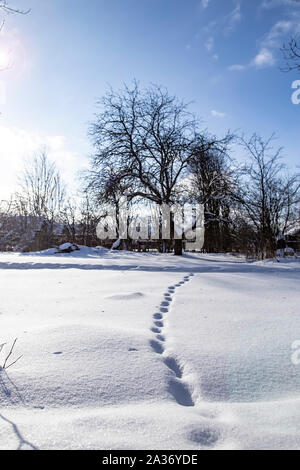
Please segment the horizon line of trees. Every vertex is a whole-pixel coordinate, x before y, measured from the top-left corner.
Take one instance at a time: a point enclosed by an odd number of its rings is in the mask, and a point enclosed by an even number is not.
[[[299,174],[289,174],[282,160],[282,148],[274,148],[275,135],[265,139],[255,133],[249,138],[228,133],[220,138],[200,129],[199,122],[189,110],[187,104],[170,95],[166,89],[155,85],[143,90],[135,81],[131,88],[126,86],[119,93],[110,89],[98,103],[99,109],[89,131],[94,147],[94,153],[91,157],[90,166],[82,175],[81,187],[83,195],[80,200],[71,200],[66,193],[66,188],[56,167],[48,158],[45,151],[28,162],[19,177],[19,189],[6,204],[0,206],[0,250],[11,249],[26,251],[38,251],[66,241],[94,246],[101,244],[96,235],[96,225],[107,213],[108,205],[114,205],[118,214],[120,202],[125,195],[128,199],[129,211],[133,218],[150,204],[167,205],[204,204],[205,241],[203,250],[207,252],[236,252],[262,259],[274,256],[277,246],[277,240],[299,225],[300,182]],[[171,219],[171,240],[161,240],[151,245],[161,251],[173,251],[179,255],[183,249],[183,241],[175,239],[174,226]],[[232,146],[246,158],[245,163],[239,165],[232,155]],[[128,241],[115,246],[134,250],[138,245]]]

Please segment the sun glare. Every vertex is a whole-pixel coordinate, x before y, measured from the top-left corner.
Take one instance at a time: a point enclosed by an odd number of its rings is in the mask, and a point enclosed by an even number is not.
[[[2,49],[0,49],[0,70],[6,69],[10,67],[11,63],[11,60],[10,55],[6,50]]]

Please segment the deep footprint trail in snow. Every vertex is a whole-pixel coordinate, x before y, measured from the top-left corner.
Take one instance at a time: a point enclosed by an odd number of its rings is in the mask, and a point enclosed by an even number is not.
[[[185,372],[184,367],[180,365],[176,358],[168,354],[166,346],[167,342],[167,338],[164,332],[166,319],[169,314],[174,298],[177,289],[183,286],[190,281],[195,274],[191,273],[188,275],[184,276],[183,280],[176,284],[168,287],[168,291],[164,293],[164,298],[160,305],[159,309],[160,310],[153,315],[154,322],[151,330],[155,335],[155,339],[150,340],[150,344],[154,352],[162,356],[164,364],[172,371],[174,377],[169,382],[168,387],[169,391],[179,405],[184,406],[194,406],[194,403],[191,392],[185,378]]]
[[[195,274],[191,273],[184,276],[183,280],[174,285],[169,286],[160,305],[159,310],[153,316],[154,323],[151,329],[155,336],[150,340],[150,344],[154,352],[160,355],[166,367],[172,371],[173,378],[169,379],[168,388],[169,392],[174,398],[178,405],[186,407],[194,407],[195,403],[187,379],[186,366],[180,364],[178,360],[168,352],[168,339],[165,332],[166,328],[166,322],[167,318],[171,312],[171,309],[177,289],[183,286],[190,281]],[[194,427],[188,432],[187,439],[191,442],[205,448],[212,448],[216,446],[220,439],[221,435],[216,425],[216,416],[212,414],[208,416],[204,414],[197,415],[203,417],[205,421]],[[213,420],[215,424],[209,423],[206,420]]]

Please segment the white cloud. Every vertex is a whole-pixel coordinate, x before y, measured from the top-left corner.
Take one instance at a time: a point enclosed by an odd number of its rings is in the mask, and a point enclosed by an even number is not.
[[[211,0],[201,0],[202,7],[205,9],[207,8],[210,1]]]
[[[220,112],[216,110],[211,110],[211,115],[214,117],[218,118],[222,118],[226,117],[226,114],[222,112]]]
[[[275,60],[273,54],[271,50],[264,48],[262,48],[253,60],[253,65],[257,67],[273,66],[275,64]]]
[[[261,5],[261,8],[266,9],[270,9],[283,6],[291,6],[295,7],[299,6],[300,8],[300,4],[299,0],[264,0]]]
[[[233,32],[238,23],[242,20],[242,15],[240,2],[236,2],[234,9],[230,11],[226,14],[212,21],[206,26],[203,28],[203,32],[207,35],[211,36],[216,35],[220,33],[227,35]]]
[[[74,191],[77,174],[77,170],[83,167],[87,163],[80,154],[69,149],[67,139],[63,136],[50,136],[42,135],[37,132],[31,132],[19,128],[0,125],[0,188],[0,199],[7,199],[16,188],[18,176],[22,170],[24,161],[40,151],[44,147],[50,159],[55,162],[70,190]]]
[[[204,45],[208,52],[213,52],[216,37],[221,34],[225,36],[231,35],[238,24],[239,24],[242,19],[241,6],[239,1],[235,3],[235,8],[228,13],[212,21],[202,29],[202,33],[205,35],[206,39],[204,42]],[[213,59],[219,58],[215,53]]]
[[[289,19],[281,20],[275,23],[269,31],[260,42],[260,48],[256,56],[249,63],[244,65],[238,64],[229,66],[229,70],[234,71],[242,71],[252,67],[259,68],[275,66],[276,62],[276,56],[286,37],[300,32],[300,19],[298,14],[294,14]]]
[[[208,52],[210,52],[212,49],[214,45],[214,39],[211,35],[209,38],[208,37],[204,44]]]
[[[243,71],[247,69],[248,67],[248,65],[235,64],[230,66],[227,68],[231,71]]]
[[[277,45],[279,39],[283,36],[294,30],[297,25],[298,27],[298,20],[297,23],[293,20],[281,20],[274,24],[263,42],[267,45],[271,47],[273,47]]]
[[[238,23],[242,20],[242,16],[240,3],[237,3],[236,7],[225,17],[225,31],[224,29],[225,34],[229,34],[232,33]]]

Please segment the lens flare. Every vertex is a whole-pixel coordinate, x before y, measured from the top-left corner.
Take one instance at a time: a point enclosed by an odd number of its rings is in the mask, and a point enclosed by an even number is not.
[[[3,49],[0,49],[0,71],[3,70],[8,69],[11,65],[11,60],[10,53],[7,51]]]

